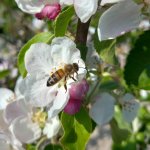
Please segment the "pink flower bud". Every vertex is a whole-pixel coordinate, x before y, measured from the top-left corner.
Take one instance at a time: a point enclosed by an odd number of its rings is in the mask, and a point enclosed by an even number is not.
[[[88,91],[89,90],[89,86],[86,80],[84,78],[82,81],[76,84],[73,84],[70,89],[70,97],[72,97],[76,99],[83,99],[84,97]]]
[[[56,3],[58,4],[54,4],[50,5],[50,4],[45,5],[45,6],[40,13],[35,14],[35,16],[39,19],[43,19],[47,18],[51,20],[53,20],[57,17],[61,10],[61,8],[60,4]]]
[[[89,87],[89,86],[86,80],[84,78],[82,81],[76,84],[73,84],[69,90],[70,96],[70,98],[66,106],[65,105],[64,112],[66,112],[68,114],[72,115],[78,112],[80,109],[82,102],[83,99],[88,91]]]
[[[64,109],[64,112],[70,115],[73,115],[79,111],[81,106],[82,102],[81,100],[77,99],[70,98],[67,104]]]

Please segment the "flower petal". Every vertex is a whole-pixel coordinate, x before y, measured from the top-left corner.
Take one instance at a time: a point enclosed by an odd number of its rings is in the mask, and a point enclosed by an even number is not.
[[[33,106],[36,107],[42,107],[46,106],[53,101],[56,95],[57,89],[58,84],[57,86],[57,84],[51,87],[47,87],[47,82],[48,78],[44,77],[45,78],[37,78],[34,76],[28,76],[26,79],[26,83],[27,89],[25,95],[25,100]]]
[[[122,34],[138,27],[141,19],[140,16],[140,6],[135,3],[131,0],[127,0],[123,1],[114,5],[103,13],[99,21],[98,30],[98,34],[100,42],[101,40],[105,40],[110,38],[114,38]]]
[[[7,105],[6,109],[4,111],[4,116],[7,123],[9,124],[16,118],[20,116],[24,116],[29,115],[27,114],[31,112],[31,108],[27,105],[23,99],[21,100],[15,101]]]
[[[46,4],[51,4],[56,3],[59,1],[57,0],[15,0],[19,8],[23,11],[30,14],[34,14],[40,12],[45,5]]]
[[[6,142],[7,141],[0,140],[0,145],[2,150],[12,150],[11,145]]]
[[[4,88],[0,88],[0,110],[1,110],[5,109],[8,104],[12,101],[13,101],[15,97],[14,98],[14,94],[11,90]]]
[[[66,91],[64,87],[62,87],[58,89],[58,91],[57,95],[55,99],[50,107],[49,112],[48,110],[48,114],[49,118],[51,118],[57,115],[60,111],[64,109],[64,108],[68,102],[69,98],[69,90]]]
[[[41,130],[37,123],[33,123],[31,119],[26,117],[20,117],[16,119],[12,124],[12,130],[17,139],[19,139],[21,142],[26,143],[31,143],[38,139],[41,135]]]
[[[23,95],[25,90],[26,90],[26,88],[23,83],[24,81],[22,77],[21,76],[17,79],[15,87],[15,92],[17,99],[23,98],[25,96]]]
[[[60,4],[72,5],[73,4],[73,0],[60,0]]]
[[[50,119],[49,119],[45,126],[45,128],[43,130],[43,134],[47,135],[48,138],[51,138],[57,134],[60,128],[60,122],[58,116],[55,117]]]
[[[135,97],[131,94],[128,93],[124,95],[120,100],[120,103],[121,101],[123,107],[122,109],[122,113],[124,120],[126,120],[128,122],[132,122],[137,115],[139,108],[139,103],[137,102]]]
[[[110,94],[106,93],[104,93],[97,95],[96,100],[96,101],[92,106],[90,110],[90,115],[93,120],[99,125],[102,125],[108,123],[112,118],[114,114],[114,105],[115,101],[114,96],[113,98]]]
[[[5,122],[4,118],[4,114],[2,110],[0,110],[0,131],[3,131],[7,129],[8,128],[8,124]]]
[[[122,0],[102,0],[100,5],[103,6],[106,4],[116,3],[120,1],[124,1]]]
[[[28,51],[26,52],[25,59],[25,66],[29,74],[42,75],[48,74],[49,76],[52,67],[54,66],[53,64],[53,60],[51,54],[51,46],[47,44],[43,43],[35,43],[37,44],[32,44]]]
[[[59,38],[54,38],[51,45],[51,56],[53,59],[55,66],[60,66],[61,64],[59,63],[63,63],[68,64],[73,63],[70,61],[78,58],[81,58],[80,53],[80,52],[76,47],[75,43],[70,39],[66,37],[57,37]]]
[[[98,0],[87,0],[89,1],[85,0],[80,1],[82,0],[74,0],[74,4],[75,10],[76,12],[78,17],[80,18],[81,22],[85,23],[86,22],[89,20],[92,15],[96,13],[98,5]]]

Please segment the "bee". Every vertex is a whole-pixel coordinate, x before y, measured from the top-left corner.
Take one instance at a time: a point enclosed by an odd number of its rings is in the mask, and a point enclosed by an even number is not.
[[[47,81],[47,85],[48,87],[51,86],[55,85],[57,83],[64,78],[64,84],[65,82],[64,86],[67,92],[67,90],[66,81],[68,77],[72,78],[75,82],[77,80],[74,78],[74,74],[75,72],[78,76],[78,73],[79,67],[77,63],[72,63],[74,64],[65,64],[63,68],[59,69],[53,73],[52,74]]]

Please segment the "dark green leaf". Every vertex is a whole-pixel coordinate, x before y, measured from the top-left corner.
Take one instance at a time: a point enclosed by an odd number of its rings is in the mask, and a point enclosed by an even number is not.
[[[116,143],[120,144],[122,141],[127,140],[128,136],[129,138],[130,132],[126,129],[121,129],[119,128],[117,123],[116,120],[113,119],[110,124],[111,126],[112,140],[113,138],[114,143]]]
[[[63,148],[59,145],[54,145],[50,144],[52,145],[47,145],[44,150],[63,150]]]
[[[55,35],[56,37],[63,36],[65,35],[69,22],[74,14],[74,8],[75,7],[71,6],[69,7],[60,13],[56,20],[55,24],[55,28],[54,29]]]
[[[111,40],[101,41],[101,42],[99,41],[97,31],[94,36],[94,46],[96,50],[99,54],[102,59],[107,63],[112,64],[116,64],[117,62],[117,60],[115,54],[115,46],[116,42],[115,40]]]
[[[90,134],[92,131],[92,123],[87,111],[86,113],[86,111],[83,109],[81,109],[81,111],[75,115],[73,116],[63,113],[62,114],[61,119],[64,131],[64,135],[61,140],[61,142],[65,149],[70,150],[85,150],[85,146],[89,138]]]
[[[127,62],[125,67],[124,76],[125,79],[127,84],[129,85],[133,85],[132,84],[137,86],[138,85],[138,81],[141,74],[144,70],[149,70],[150,64],[150,31],[146,31],[145,33],[140,36],[139,37],[135,43],[135,45],[133,49],[131,51],[127,58]]]
[[[4,71],[0,71],[0,79],[4,78],[9,75],[10,71],[8,70],[2,70]]]
[[[149,77],[147,72],[146,71],[145,69],[141,74],[139,78],[139,88],[147,90],[150,90],[150,77]]]
[[[40,42],[48,43],[53,37],[54,36],[50,33],[48,32],[44,32],[36,35],[24,45],[20,51],[19,55],[18,56],[18,67],[20,72],[23,77],[25,77],[27,72],[26,72],[24,60],[25,54],[32,44]]]

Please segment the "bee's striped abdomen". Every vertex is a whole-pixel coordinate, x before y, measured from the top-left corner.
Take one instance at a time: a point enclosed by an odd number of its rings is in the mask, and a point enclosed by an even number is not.
[[[47,86],[52,86],[58,82],[65,76],[65,71],[64,73],[63,69],[60,69],[58,70],[50,76],[47,82]]]

